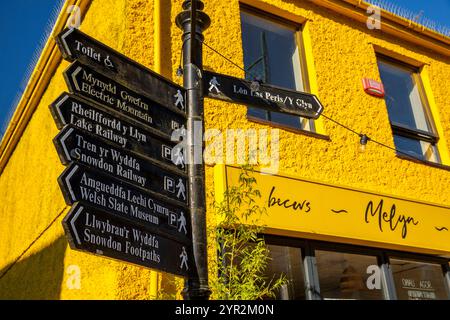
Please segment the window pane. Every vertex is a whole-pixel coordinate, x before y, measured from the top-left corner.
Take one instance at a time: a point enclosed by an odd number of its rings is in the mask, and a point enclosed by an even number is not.
[[[384,299],[383,293],[381,289],[381,273],[377,263],[377,258],[373,256],[369,256],[316,250],[316,258],[319,277],[321,295],[326,299],[335,299],[374,300],[380,300]]]
[[[404,260],[390,259],[391,266],[395,282],[398,299],[403,300],[444,300],[448,298],[445,287],[445,282],[442,269],[440,265],[408,261]]]
[[[304,86],[301,72],[299,51],[296,41],[296,30],[288,27],[254,15],[242,12],[241,17],[242,36],[244,56],[244,64],[247,71],[246,78],[252,80],[256,77],[260,78],[263,82],[282,87],[299,91],[304,91]],[[274,112],[268,117],[271,121],[296,128],[309,129],[315,128],[308,123],[302,124],[299,117]],[[261,112],[254,112],[249,110],[249,115],[266,119],[266,114]]]
[[[248,116],[254,117],[266,120],[268,120],[267,113],[268,115],[268,112],[264,110],[259,108],[249,107],[248,108]]]
[[[397,150],[398,150],[411,156],[417,158],[437,163],[441,161],[440,160],[436,146],[430,143],[424,141],[416,140],[397,135],[394,135],[394,140]]]
[[[301,250],[298,248],[270,245],[268,245],[270,252],[270,261],[267,268],[267,276],[269,280],[279,278],[281,274],[285,275],[288,281],[288,284],[282,287],[277,293],[276,299],[281,300],[302,300],[306,299],[305,295],[304,280],[304,273],[301,255]]]
[[[394,122],[405,125],[411,128],[425,131],[432,132],[429,122],[426,116],[419,92],[418,87],[413,78],[413,72],[386,62],[379,61],[378,66],[379,64],[380,75],[385,88],[386,94],[385,98],[391,122]]]

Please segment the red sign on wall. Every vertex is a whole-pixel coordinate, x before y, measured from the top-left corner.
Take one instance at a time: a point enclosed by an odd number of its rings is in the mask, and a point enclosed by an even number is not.
[[[362,81],[364,89],[365,92],[371,95],[378,97],[383,97],[385,96],[385,92],[384,87],[382,83],[368,78],[363,78]]]

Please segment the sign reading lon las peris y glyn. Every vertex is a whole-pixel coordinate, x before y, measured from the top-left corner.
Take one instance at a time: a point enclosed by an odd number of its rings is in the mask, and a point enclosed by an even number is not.
[[[247,105],[271,111],[278,112],[315,119],[319,117],[323,110],[323,106],[315,95],[286,89],[264,84],[259,84],[255,87],[251,81],[232,77],[207,71],[203,71],[203,91],[208,97]]]
[[[72,94],[62,93],[50,107],[54,120],[61,131],[53,141],[62,163],[68,166],[58,179],[66,203],[74,206],[62,222],[72,248],[187,277],[191,273],[192,252],[190,214],[188,207],[187,180],[183,151],[174,148],[177,142],[170,139],[173,130],[186,127],[185,102],[186,90],[75,29],[67,29],[57,36],[57,41],[65,59],[73,62],[64,73],[66,82]]]

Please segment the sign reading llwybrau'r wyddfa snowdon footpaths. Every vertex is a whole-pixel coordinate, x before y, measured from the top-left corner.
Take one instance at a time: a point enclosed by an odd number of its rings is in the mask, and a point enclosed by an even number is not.
[[[71,94],[63,93],[51,104],[50,109],[60,133],[55,137],[54,142],[62,163],[68,166],[58,179],[66,204],[73,206],[62,222],[71,248],[148,267],[186,277],[190,275],[192,267],[192,235],[188,202],[188,194],[185,156],[182,149],[176,147],[177,141],[171,141],[172,132],[177,129],[185,130],[186,124],[185,102],[186,90],[75,29],[66,29],[57,36],[57,42],[65,59],[73,62],[63,74]]]
[[[63,225],[71,247],[96,254],[109,257],[136,264],[183,276],[188,276],[188,259],[190,255],[190,246],[160,235],[139,224],[133,223],[115,216],[111,215],[107,212],[88,207],[78,202],[63,220]]]
[[[271,111],[300,116],[308,118],[317,119],[323,111],[323,107],[318,99],[315,95],[286,89],[264,84],[255,85],[250,81],[211,72],[203,71],[203,92],[208,97],[232,102],[245,104]]]

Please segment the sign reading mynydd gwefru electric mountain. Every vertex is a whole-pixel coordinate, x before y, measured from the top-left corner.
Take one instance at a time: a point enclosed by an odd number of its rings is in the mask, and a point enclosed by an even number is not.
[[[74,206],[62,223],[72,248],[129,262],[183,276],[188,276],[192,259],[192,238],[190,215],[188,209],[187,178],[183,150],[175,147],[178,142],[171,139],[174,130],[186,128],[185,98],[186,94],[184,89],[75,29],[67,29],[57,36],[57,41],[65,59],[74,61],[64,73],[64,77],[71,93],[63,93],[49,106],[57,126],[61,131],[53,140],[62,163],[68,166],[58,179],[66,203]]]
[[[317,97],[312,94],[290,90],[264,84],[253,85],[251,81],[232,77],[207,71],[203,71],[203,92],[208,97],[227,101],[244,104],[272,111],[305,117],[308,118],[317,119],[323,111],[323,107]]]
[[[84,251],[136,264],[187,277],[189,274],[189,263],[188,258],[191,254],[189,245],[155,233],[144,225],[133,223],[119,216],[112,215],[107,212],[93,208],[80,203],[77,203],[63,220],[63,225],[71,247]]]
[[[71,92],[100,104],[109,109],[131,118],[141,123],[146,126],[156,129],[166,134],[170,134],[174,130],[183,126],[186,120],[183,112],[175,108],[160,105],[142,94],[136,92],[121,84],[109,76],[102,73],[98,72],[91,67],[75,61],[64,73],[65,80]]]
[[[172,162],[172,152],[176,142],[170,141],[170,136],[161,134],[157,131],[150,128],[143,129],[141,125],[131,119],[120,118],[96,105],[97,106],[82,99],[64,92],[55,102],[51,104],[50,109],[58,128],[61,129],[67,125],[71,125],[109,141],[113,143],[117,146],[135,152],[144,157],[149,157],[153,159],[169,165],[174,165],[185,171],[184,155],[181,149],[176,149]]]
[[[67,165],[73,162],[88,166],[96,169],[112,176],[130,183],[136,186],[150,190],[182,202],[187,204],[186,190],[187,178],[184,172],[175,172],[175,168],[164,168],[161,164],[158,166],[151,162],[137,155],[115,146],[90,134],[70,126],[66,126],[54,139],[54,143],[63,164]]]
[[[56,37],[56,41],[65,59],[71,62],[77,60],[87,64],[94,64],[98,69],[111,71],[114,79],[121,79],[125,81],[130,88],[141,89],[152,100],[164,106],[185,110],[185,89],[172,82],[133,60],[132,60],[113,49],[83,33],[77,29],[65,29]]]

